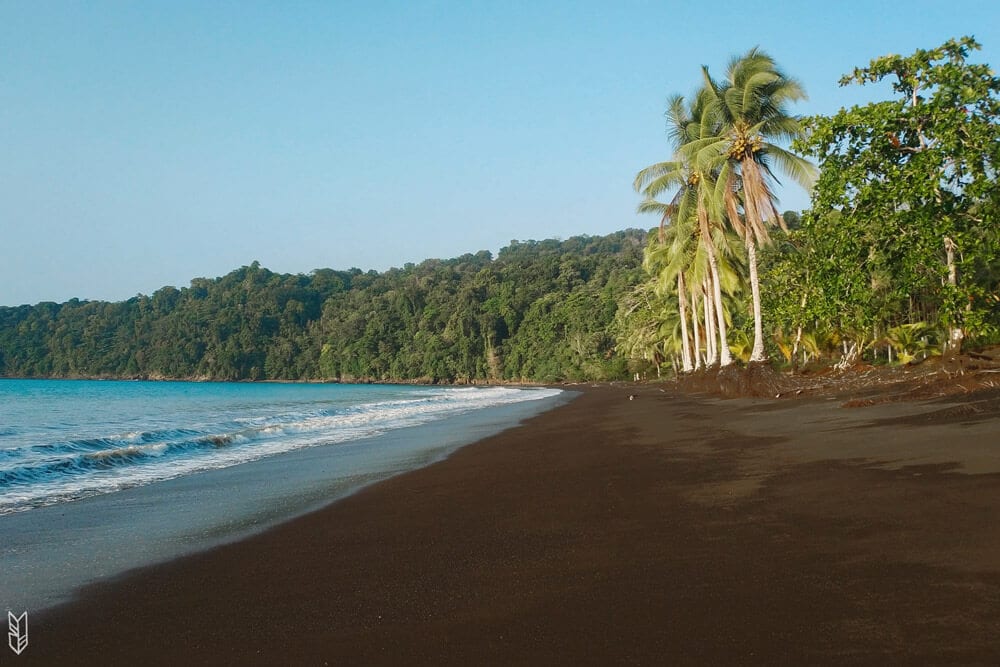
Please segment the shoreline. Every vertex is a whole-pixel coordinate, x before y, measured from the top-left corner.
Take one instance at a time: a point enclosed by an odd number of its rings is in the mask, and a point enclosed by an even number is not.
[[[338,440],[335,433],[327,434],[329,441],[297,447],[245,461],[190,471],[112,491],[93,490],[70,501],[52,502],[0,514],[0,530],[4,535],[0,548],[0,604],[38,614],[73,599],[78,589],[92,583],[111,581],[128,572],[245,539],[301,515],[313,512],[380,480],[429,465],[450,455],[456,449],[511,427],[532,416],[572,399],[573,393],[524,388],[522,398],[465,411]]]
[[[559,382],[532,381],[525,379],[514,380],[490,379],[474,379],[466,381],[442,381],[426,378],[402,379],[352,378],[321,379],[224,379],[207,376],[178,377],[141,375],[135,376],[90,375],[48,376],[16,376],[0,375],[0,380],[27,381],[98,381],[121,382],[182,383],[258,384],[303,384],[307,385],[320,384],[343,385],[429,386],[450,387],[551,387],[558,388],[575,384],[585,384],[589,381],[557,383]]]
[[[991,450],[1000,420],[998,392],[962,419],[936,403],[910,401],[844,409],[834,397],[728,400],[681,394],[655,385],[576,386],[578,397],[500,433],[460,448],[443,461],[394,477],[244,540],[138,571],[85,589],[77,600],[32,618],[32,645],[19,659],[30,664],[223,663],[373,664],[763,662],[797,659],[814,663],[908,661],[996,662],[1000,655],[1000,531],[993,518],[1000,499],[1000,457]]]

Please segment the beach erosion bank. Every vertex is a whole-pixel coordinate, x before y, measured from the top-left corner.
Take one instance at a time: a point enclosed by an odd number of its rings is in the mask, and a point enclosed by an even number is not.
[[[16,659],[23,664],[650,664],[909,662],[997,662],[1000,658],[1000,533],[995,509],[1000,503],[1000,425],[996,396],[974,411],[954,409],[954,403],[903,402],[844,409],[842,397],[824,396],[796,400],[716,399],[628,386],[588,388],[575,400],[460,450],[434,465],[380,482],[342,500],[242,541],[130,573],[121,579],[87,588],[77,600],[32,618],[31,647]]]

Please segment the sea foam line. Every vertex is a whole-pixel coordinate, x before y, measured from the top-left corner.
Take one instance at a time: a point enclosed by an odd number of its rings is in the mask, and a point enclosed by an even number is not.
[[[217,431],[183,428],[147,432],[135,431],[115,436],[17,448],[24,451],[4,450],[0,460],[0,515],[121,490],[207,470],[224,468],[316,445],[343,443],[484,408],[548,398],[561,392],[555,389],[492,388],[446,389],[421,397],[372,402],[337,411],[319,410],[278,415],[263,419],[235,419],[225,428]]]

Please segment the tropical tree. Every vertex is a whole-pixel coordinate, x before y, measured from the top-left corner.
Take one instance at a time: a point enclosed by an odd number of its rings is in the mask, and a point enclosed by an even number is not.
[[[843,110],[832,116],[811,118],[809,137],[799,147],[816,158],[822,168],[812,208],[802,220],[807,242],[813,248],[811,272],[832,306],[875,337],[908,323],[928,322],[947,331],[946,346],[956,352],[967,337],[988,337],[996,333],[1000,312],[998,300],[1000,239],[995,222],[1000,211],[1000,81],[988,65],[969,62],[969,55],[981,46],[969,36],[905,56],[883,56],[841,78],[840,85],[890,82],[893,98]]]
[[[760,286],[757,264],[757,247],[770,242],[767,226],[777,224],[784,229],[784,222],[776,207],[774,185],[777,181],[775,169],[783,171],[806,188],[810,188],[816,171],[809,162],[782,146],[802,136],[803,129],[799,119],[788,112],[788,104],[806,98],[803,86],[780,70],[774,60],[759,48],[753,48],[743,56],[734,58],[730,63],[724,81],[718,82],[703,68],[705,106],[708,122],[702,126],[712,131],[686,145],[683,152],[703,171],[717,173],[716,190],[721,192],[729,223],[745,243],[753,304],[754,342],[750,361],[766,360],[763,344]]]
[[[728,342],[726,321],[719,266],[719,253],[712,231],[721,227],[720,218],[724,209],[714,173],[699,166],[684,153],[684,147],[712,133],[712,127],[705,95],[698,92],[689,106],[681,95],[674,95],[667,101],[668,132],[675,149],[675,159],[655,164],[640,171],[634,179],[634,188],[646,197],[639,206],[638,211],[656,213],[661,216],[661,237],[664,226],[671,221],[675,226],[686,225],[687,233],[696,236],[703,252],[699,255],[707,261],[709,275],[699,284],[704,297],[706,333],[706,347],[709,365],[719,362],[724,367],[732,363]],[[673,195],[668,203],[660,202],[657,198],[672,191]],[[675,234],[674,243],[683,240]],[[717,330],[719,346],[715,345]]]
[[[675,372],[678,368],[677,357],[682,352],[681,329],[683,324],[678,309],[678,302],[669,295],[661,294],[654,282],[646,281],[637,285],[621,299],[613,326],[616,337],[616,351],[627,359],[640,362],[641,366],[633,370],[642,371],[642,366],[654,365],[657,377],[661,377],[661,366],[667,359],[672,360]]]
[[[682,370],[687,373],[700,367],[698,329],[696,313],[697,309],[689,309],[688,300],[692,294],[687,285],[693,282],[685,275],[691,272],[696,252],[696,238],[691,232],[688,226],[679,223],[668,226],[662,225],[657,235],[651,237],[644,251],[643,266],[648,275],[652,276],[651,282],[656,293],[661,296],[675,295],[680,323],[681,337]],[[693,331],[689,333],[688,311],[692,312]],[[690,218],[682,218],[684,222],[691,223]]]
[[[933,333],[932,329],[926,322],[916,322],[905,324],[889,329],[884,340],[889,346],[888,360],[892,361],[891,350],[896,350],[900,364],[907,364],[916,359],[918,354],[922,353],[926,357],[930,349],[930,339]]]

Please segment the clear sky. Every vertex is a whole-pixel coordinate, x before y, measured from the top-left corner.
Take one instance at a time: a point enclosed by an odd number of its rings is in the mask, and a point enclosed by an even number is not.
[[[68,2],[0,0],[0,305],[83,299],[121,300],[168,285],[183,287],[194,277],[216,277],[255,260],[278,272],[306,273],[318,267],[378,269],[485,249],[495,252],[511,240],[603,234],[629,227],[652,227],[658,221],[636,215],[631,180],[640,168],[668,157],[663,114],[668,94],[692,92],[702,64],[721,77],[729,57],[759,44],[805,84],[811,100],[794,108],[799,114],[829,113],[885,92],[836,86],[841,75],[877,56],[933,47],[950,38],[972,33],[985,47],[973,59],[1000,66],[1000,3],[994,1],[816,2],[533,1],[261,2],[248,1]],[[791,187],[781,190],[781,210],[806,208],[808,195]]]

